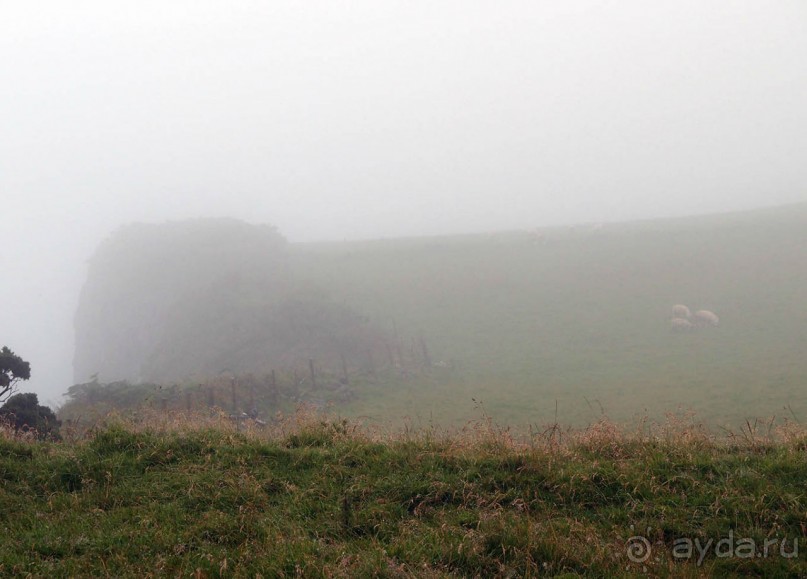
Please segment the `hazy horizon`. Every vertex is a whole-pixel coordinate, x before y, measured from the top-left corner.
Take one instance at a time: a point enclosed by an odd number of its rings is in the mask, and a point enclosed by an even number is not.
[[[32,363],[33,379],[22,387],[51,402],[70,384],[74,311],[88,259],[101,240],[123,224],[229,216],[252,223],[272,223],[290,241],[390,238],[525,229],[547,226],[700,215],[807,202],[807,63],[807,4],[791,0],[767,6],[752,2],[595,2],[470,4],[466,2],[407,3],[173,2],[109,3],[87,0],[79,2],[6,3],[0,10],[0,75],[7,89],[0,94],[0,187],[5,225],[2,342]]]

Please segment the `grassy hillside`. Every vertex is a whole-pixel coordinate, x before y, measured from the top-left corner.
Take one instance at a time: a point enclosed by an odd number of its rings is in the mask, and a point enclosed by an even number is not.
[[[375,323],[399,334],[406,350],[410,337],[424,336],[434,359],[449,362],[454,369],[440,379],[414,379],[394,385],[368,386],[346,412],[382,420],[398,420],[402,415],[424,422],[460,423],[470,416],[477,400],[499,421],[517,425],[555,420],[580,424],[597,420],[603,412],[615,420],[632,420],[638,415],[655,416],[681,407],[692,408],[708,424],[737,426],[746,418],[787,414],[807,421],[807,206],[801,205],[761,211],[696,218],[458,237],[291,245],[291,266],[298,275],[328,289],[337,300],[368,314]],[[670,307],[676,303],[713,310],[721,316],[721,327],[687,334],[671,333],[669,326]]]
[[[733,441],[713,441],[698,429],[674,423],[630,435],[602,422],[575,434],[551,430],[519,443],[484,420],[450,436],[434,430],[385,435],[361,430],[349,423],[300,414],[265,431],[235,432],[230,424],[200,417],[182,420],[177,417],[103,427],[61,443],[37,443],[0,433],[0,576],[9,577],[115,576],[284,577],[603,576],[738,576],[799,577],[807,573],[803,555],[792,557],[805,537],[805,432],[792,426],[762,432],[746,431]],[[705,545],[703,556],[684,548],[687,540]]]

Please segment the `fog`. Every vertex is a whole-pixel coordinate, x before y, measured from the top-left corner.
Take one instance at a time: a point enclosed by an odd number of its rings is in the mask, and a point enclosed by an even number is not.
[[[70,383],[74,313],[88,258],[103,238],[123,223],[221,216],[275,224],[290,241],[389,237],[514,229],[582,222],[603,222],[728,211],[807,200],[807,4],[799,0],[765,3],[748,1],[602,2],[236,2],[187,1],[126,3],[79,0],[72,2],[4,2],[0,9],[0,193],[3,222],[1,341],[33,364],[33,379],[24,388],[53,403]]]

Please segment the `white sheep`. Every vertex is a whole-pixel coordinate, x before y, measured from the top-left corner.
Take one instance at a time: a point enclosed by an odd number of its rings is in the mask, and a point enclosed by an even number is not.
[[[673,318],[687,319],[687,320],[691,318],[691,313],[690,309],[686,306],[681,304],[677,304],[672,307],[672,314]]]
[[[719,326],[719,318],[714,312],[707,310],[699,310],[694,314],[693,318],[696,324],[702,326],[711,326],[715,327]]]
[[[675,317],[670,320],[670,326],[673,331],[680,332],[685,332],[690,331],[695,327],[689,320],[681,318]]]

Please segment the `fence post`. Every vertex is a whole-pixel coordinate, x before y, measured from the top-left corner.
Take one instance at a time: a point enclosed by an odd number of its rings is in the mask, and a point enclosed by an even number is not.
[[[389,344],[385,338],[384,343],[384,344],[388,357],[389,367],[391,368],[395,366],[395,362],[393,353],[391,348]]]
[[[309,366],[312,384],[312,389],[315,390],[317,389],[316,375],[315,370],[314,363],[314,359],[310,357],[309,362]]]
[[[270,394],[270,401],[274,408],[278,403],[279,394],[277,384],[275,371],[273,368],[271,371]]]
[[[343,382],[346,385],[350,384],[349,383],[349,376],[347,366],[346,359],[343,353],[340,353],[341,363],[342,364]]]
[[[432,367],[432,360],[429,352],[424,338],[421,333],[419,339],[420,343],[424,360],[426,367]]]
[[[372,349],[368,349],[367,351],[369,367],[369,371],[374,378],[376,375],[376,371],[373,356]]]
[[[403,349],[403,343],[402,339],[399,335],[397,325],[394,319],[392,320],[393,326],[393,332],[395,340],[395,344],[398,356],[398,360],[401,367],[405,366],[404,365],[404,359],[402,351]]]
[[[232,407],[232,413],[237,415],[237,407],[238,405],[237,403],[236,380],[234,376],[231,380]]]

